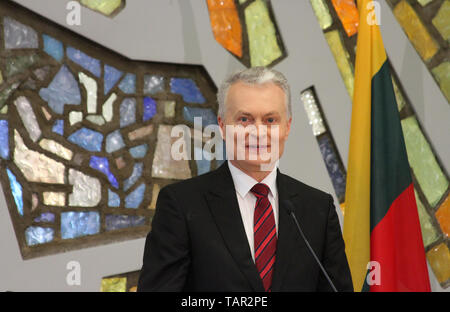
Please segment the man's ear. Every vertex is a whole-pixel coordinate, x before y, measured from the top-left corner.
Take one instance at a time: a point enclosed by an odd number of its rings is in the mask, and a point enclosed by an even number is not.
[[[217,119],[219,127],[220,133],[222,137],[222,139],[225,141],[226,140],[225,131],[224,132],[225,128],[225,124],[223,119],[219,116],[218,115]]]
[[[291,116],[287,122],[287,132],[286,137],[289,135],[291,127],[292,118]]]

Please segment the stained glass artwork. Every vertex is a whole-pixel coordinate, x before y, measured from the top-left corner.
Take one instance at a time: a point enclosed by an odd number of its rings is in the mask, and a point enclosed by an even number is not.
[[[118,12],[122,10],[125,5],[125,0],[79,0],[81,4],[93,10],[101,13],[105,15],[110,17],[115,16]]]
[[[145,225],[145,221],[146,221],[145,217],[141,216],[119,215],[106,215],[106,229],[107,231],[139,226]]]
[[[420,54],[423,60],[428,61],[436,54],[439,49],[439,47],[417,14],[411,6],[406,0],[401,0],[396,6],[393,11],[395,16],[419,54]]]
[[[209,125],[216,125],[217,123],[217,117],[213,112],[211,109],[206,109],[195,107],[191,107],[185,106],[183,109],[183,117],[186,122],[194,124],[194,119],[195,117],[199,117],[201,118],[202,126],[205,127]]]
[[[422,236],[424,247],[428,247],[434,243],[439,239],[439,234],[432,222],[432,218],[427,212],[425,207],[419,197],[416,190],[415,192],[416,202],[417,204],[418,212],[421,228]]]
[[[428,262],[432,268],[435,276],[438,281],[444,288],[449,286],[450,282],[450,253],[448,245],[444,243],[440,243],[440,244],[434,247],[426,253]]]
[[[141,184],[125,198],[125,208],[130,208],[137,209],[143,201],[144,195],[146,189],[146,185],[145,184]]]
[[[127,74],[119,85],[119,87],[124,93],[128,94],[132,94],[136,92],[136,75],[132,74]]]
[[[135,147],[130,148],[130,154],[131,154],[133,158],[138,159],[144,158],[148,150],[148,146],[147,144],[143,144]]]
[[[450,61],[445,61],[431,70],[444,95],[450,103]]]
[[[331,26],[333,22],[332,18],[328,9],[327,5],[324,0],[310,0],[311,5],[316,16],[319,22],[321,28],[324,30]]]
[[[123,72],[111,66],[105,64],[104,67],[104,93],[105,95],[109,93],[109,92],[116,84],[122,76]]]
[[[0,120],[0,157],[4,159],[9,159],[9,130],[8,121],[6,120]]]
[[[89,164],[92,168],[97,170],[106,175],[111,185],[117,189],[119,187],[119,183],[114,175],[110,170],[109,163],[108,159],[105,157],[91,156],[90,162]]]
[[[140,271],[132,271],[134,272],[129,272],[112,276],[102,278],[101,282],[100,291],[103,292],[136,292],[137,288],[138,278],[139,280]]]
[[[120,198],[118,194],[114,192],[109,189],[108,190],[108,206],[111,207],[119,207],[120,205]]]
[[[38,37],[36,31],[30,27],[25,25],[14,19],[9,17],[3,17],[4,43],[5,49],[33,49],[38,48],[39,44]]]
[[[287,55],[273,14],[270,0],[259,0],[239,1],[239,5],[233,0],[206,0],[209,13],[212,32],[216,41],[247,67],[260,66],[271,66],[285,58]]]
[[[324,133],[326,131],[324,123],[320,112],[314,97],[312,90],[306,90],[301,93],[301,98],[303,102],[305,111],[306,111],[309,120],[309,124],[312,126],[313,134],[317,136]]]
[[[160,92],[164,92],[165,87],[164,86],[164,81],[165,81],[164,77],[160,76],[152,75],[145,75],[144,78],[144,94],[155,94]]]
[[[402,125],[407,151],[409,162],[413,172],[430,205],[434,207],[442,197],[449,186],[449,182],[436,160],[436,159],[428,143],[418,125],[417,119],[413,117],[410,117],[402,120]]]
[[[41,222],[46,222],[53,223],[55,220],[55,214],[47,212],[44,212],[34,219],[34,222],[40,223]]]
[[[62,43],[54,38],[45,34],[41,37],[43,38],[44,47],[44,51],[55,59],[55,60],[60,61],[63,59],[64,55],[64,48]]]
[[[136,122],[136,99],[134,98],[127,98],[125,99],[124,99],[120,106],[120,127],[125,127],[132,124]]]
[[[66,65],[63,65],[48,87],[49,88],[42,88],[39,93],[39,94],[43,100],[48,102],[49,107],[57,114],[63,114],[65,105],[79,105],[81,102],[80,88],[75,78]]]
[[[121,149],[126,146],[125,145],[122,136],[119,130],[116,130],[107,136],[106,141],[106,151],[107,153],[111,153]]]
[[[100,152],[102,147],[103,138],[102,134],[96,131],[86,128],[82,128],[75,132],[68,137],[69,141],[89,151],[94,152]]]
[[[443,2],[436,15],[432,20],[433,24],[440,33],[443,39],[447,41],[450,41],[450,21],[449,23],[450,17],[450,1],[446,0],[448,1],[443,1]]]
[[[186,103],[197,103],[202,104],[206,101],[196,83],[192,79],[186,78],[171,78],[170,84],[171,92],[173,93],[182,95],[183,99]]]
[[[148,208],[153,210],[156,209],[156,203],[158,195],[160,190],[160,186],[158,184],[154,184],[153,186],[152,195],[152,200]]]
[[[176,138],[172,138],[170,130],[177,123],[189,125],[180,114],[186,106],[193,115],[198,113],[189,109],[202,108],[202,113],[216,123],[217,104],[215,100],[217,91],[211,78],[202,66],[151,62],[135,62],[64,29],[10,1],[1,1],[0,6],[0,19],[11,16],[27,30],[27,36],[35,32],[38,44],[33,48],[21,48],[17,52],[5,49],[5,36],[0,36],[1,74],[4,79],[0,92],[0,159],[4,168],[0,171],[0,180],[22,255],[26,259],[90,246],[146,236],[155,210],[149,207],[156,202],[160,187],[218,167],[217,162],[191,159],[176,161],[170,158],[170,149]]]
[[[101,76],[101,67],[100,62],[99,60],[92,57],[81,51],[70,46],[66,48],[66,54],[68,58],[85,69],[92,73],[94,76],[99,77]]]
[[[61,235],[62,239],[71,239],[83,236],[89,235],[93,235],[98,233],[100,229],[100,217],[98,213],[93,211],[87,212],[77,212],[72,211],[61,213]]]
[[[144,97],[143,106],[143,121],[145,122],[151,119],[157,112],[157,108],[156,101],[153,99],[149,97]]]
[[[332,3],[337,13],[340,20],[345,31],[349,37],[357,33],[359,22],[359,15],[357,7],[356,9],[356,4],[354,0],[331,0]]]
[[[39,244],[42,244],[50,242],[54,239],[54,230],[51,228],[47,228],[36,226],[31,226],[26,229],[25,234],[26,241],[27,245],[31,246]]]
[[[11,192],[14,198],[18,213],[23,216],[23,189],[21,185],[17,180],[16,176],[8,169],[6,169],[10,184]]]
[[[441,204],[436,212],[436,218],[446,238],[450,237],[450,193]]]
[[[239,15],[233,0],[207,0],[211,23],[211,25],[215,39],[226,49],[238,57],[242,57],[242,30],[241,23],[239,19]]]

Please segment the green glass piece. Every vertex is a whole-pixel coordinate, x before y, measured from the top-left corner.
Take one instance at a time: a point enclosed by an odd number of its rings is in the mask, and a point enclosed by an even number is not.
[[[6,101],[14,90],[19,86],[19,83],[15,83],[5,88],[4,90],[0,91],[0,108],[4,105]]]
[[[325,33],[325,37],[332,52],[341,75],[347,90],[351,98],[353,98],[354,86],[354,77],[353,68],[351,64],[349,54],[345,48],[340,34],[338,30],[333,30]]]
[[[332,18],[329,12],[328,7],[324,1],[325,0],[310,0],[310,2],[312,6],[314,12],[322,29],[326,29],[332,25]]]
[[[435,227],[433,226],[430,215],[427,212],[424,206],[420,200],[416,191],[415,190],[415,195],[418,211],[419,218],[420,222],[423,241],[424,247],[427,247],[436,241],[439,237],[439,235]]]
[[[399,111],[401,111],[403,107],[404,107],[406,103],[402,93],[397,84],[396,83],[395,79],[391,76],[394,92],[397,104],[398,110]]]
[[[259,66],[267,66],[277,59],[282,56],[282,52],[277,42],[275,27],[270,17],[268,8],[265,1],[261,0],[256,0],[245,9],[245,16],[249,41],[250,59],[251,65],[252,67]]]
[[[450,102],[450,61],[446,61],[444,62],[432,69],[432,72],[440,87],[442,92],[449,102]]]
[[[434,0],[417,0],[420,4],[421,6],[425,6],[432,1]]]
[[[127,278],[125,277],[119,278],[115,277],[117,278],[103,278],[101,282],[101,292],[126,292],[126,288]]]
[[[410,165],[419,184],[426,198],[431,206],[434,207],[442,197],[447,189],[449,182],[438,164],[431,148],[421,130],[415,117],[411,116],[402,120],[402,126]]]
[[[110,15],[117,9],[122,5],[122,0],[81,0],[81,3],[87,7],[93,10],[97,11],[101,13],[109,16]]]
[[[31,66],[39,60],[39,56],[35,54],[27,54],[29,55],[24,55],[9,59],[6,63],[6,77],[10,77],[21,72]]]
[[[439,10],[435,17],[433,18],[432,22],[433,24],[440,33],[444,39],[445,40],[450,41],[450,0],[446,0],[442,5]]]
[[[247,0],[239,0],[239,4],[243,4],[247,2]]]

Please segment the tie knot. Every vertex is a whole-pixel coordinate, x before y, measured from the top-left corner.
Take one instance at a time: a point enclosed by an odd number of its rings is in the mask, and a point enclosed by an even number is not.
[[[260,197],[267,197],[269,193],[269,187],[265,184],[261,183],[257,183],[252,187],[251,192],[255,194],[255,196]]]

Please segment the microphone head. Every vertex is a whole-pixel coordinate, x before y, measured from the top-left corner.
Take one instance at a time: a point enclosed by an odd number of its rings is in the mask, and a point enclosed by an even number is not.
[[[287,214],[292,214],[294,211],[294,207],[291,201],[287,199],[286,199],[282,201],[282,205],[286,210],[289,213]]]

